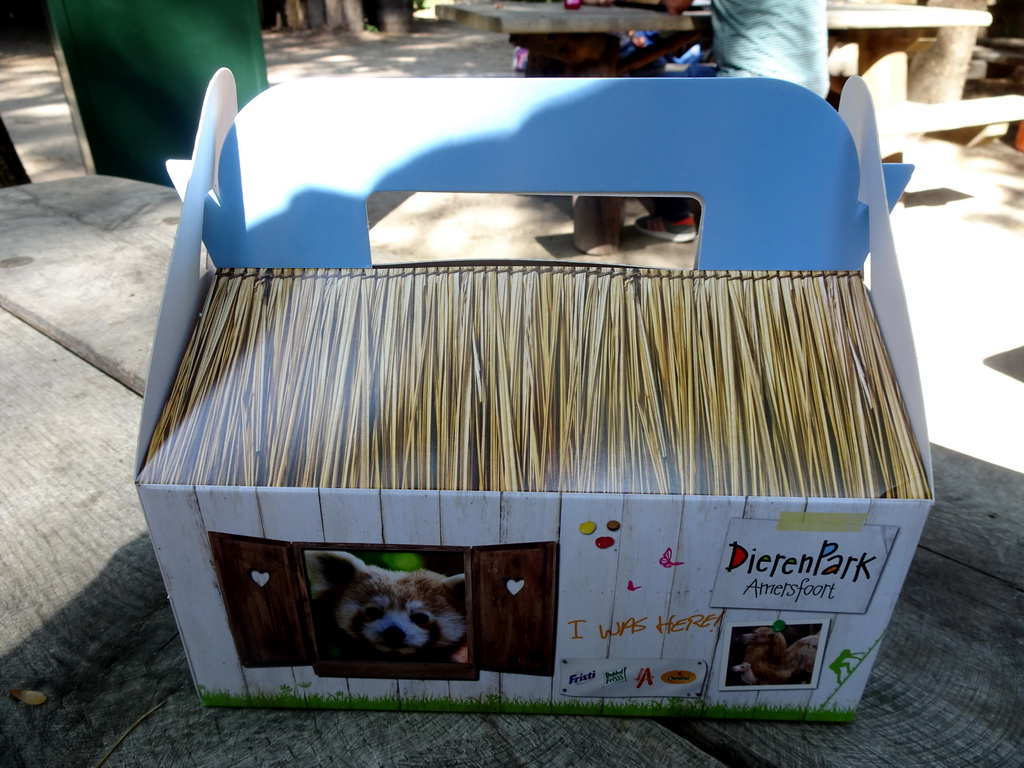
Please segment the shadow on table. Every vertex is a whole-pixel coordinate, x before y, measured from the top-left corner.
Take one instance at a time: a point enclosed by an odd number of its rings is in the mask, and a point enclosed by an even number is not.
[[[44,691],[49,701],[33,708],[10,699],[0,700],[0,752],[4,768],[95,765],[132,725],[156,705],[167,703],[137,724],[117,747],[107,765],[198,766],[360,766],[402,765],[470,767],[507,764],[512,755],[517,766],[543,768],[553,765],[600,766],[628,764],[631,757],[641,753],[658,765],[706,765],[707,761],[695,747],[650,720],[634,719],[611,728],[606,719],[531,715],[226,708],[204,708],[197,698],[148,534],[139,536],[120,548],[85,588],[0,659],[5,685]],[[2,594],[0,601],[10,618],[16,606],[24,619],[52,613],[42,599],[30,594]]]
[[[1015,349],[1004,352],[988,357],[983,361],[985,365],[1000,373],[1006,375],[1019,381],[1024,382],[1024,347],[1020,347]]]

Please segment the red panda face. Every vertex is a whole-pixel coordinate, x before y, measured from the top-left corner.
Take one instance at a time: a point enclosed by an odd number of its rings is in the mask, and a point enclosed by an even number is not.
[[[457,598],[452,584],[442,576],[428,571],[400,574],[384,571],[373,573],[364,571],[357,576],[338,602],[335,612],[338,625],[352,636],[362,638],[379,651],[401,656],[415,654],[424,649],[460,645],[465,639],[465,608]]]
[[[378,655],[399,660],[412,660],[429,655],[435,657],[446,652],[452,654],[466,643],[464,575],[446,577],[431,571],[398,572],[367,565],[348,552],[306,552],[307,566],[314,598],[328,598],[333,602],[332,615],[336,627],[357,643],[367,645]]]

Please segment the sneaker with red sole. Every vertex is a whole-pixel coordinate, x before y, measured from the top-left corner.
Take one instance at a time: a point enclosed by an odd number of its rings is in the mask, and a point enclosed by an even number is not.
[[[657,238],[677,243],[686,243],[694,240],[697,235],[697,229],[694,217],[691,215],[677,222],[671,222],[660,216],[652,215],[640,217],[636,220],[635,225],[641,232]]]

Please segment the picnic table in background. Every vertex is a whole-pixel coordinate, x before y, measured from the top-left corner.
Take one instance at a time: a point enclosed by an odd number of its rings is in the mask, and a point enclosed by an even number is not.
[[[564,76],[605,77],[626,75],[667,53],[692,44],[711,32],[710,10],[706,6],[677,16],[652,8],[584,5],[573,11],[565,10],[561,4],[536,2],[497,2],[481,4],[437,5],[434,12],[441,18],[481,30],[510,34],[510,42],[529,50],[526,76]],[[658,44],[637,51],[635,56],[620,58],[619,35],[634,30],[658,31],[662,39]]]
[[[558,4],[510,1],[493,3],[438,5],[435,10],[439,17],[483,31],[509,34],[511,43],[529,50],[526,76],[624,76],[669,52],[687,47],[711,32],[710,8],[699,0],[692,9],[680,15],[640,7],[586,6],[570,11]],[[929,43],[936,29],[947,27],[986,27],[993,21],[989,12],[916,5],[842,2],[827,3],[830,49],[843,47],[847,70],[833,79],[833,90],[838,94],[847,75],[858,75],[865,79],[878,113],[883,156],[898,157],[904,135],[977,126],[999,125],[1024,118],[1024,96],[1003,96],[937,105],[910,104],[907,100],[908,53]],[[585,254],[608,254],[618,250],[622,205],[618,198],[579,198],[575,205],[574,245]],[[660,32],[663,42],[624,58],[619,57],[619,34],[640,29]]]
[[[510,1],[493,3],[438,5],[435,11],[440,18],[485,31],[509,34],[512,42],[527,49],[540,60],[527,70],[527,76],[611,76],[627,74],[636,66],[618,60],[617,34],[639,29],[656,31],[675,43],[675,49],[711,33],[711,12],[706,3],[697,2],[692,9],[678,16],[652,8],[583,6],[575,11],[567,11],[560,4]],[[929,40],[936,28],[965,26],[986,27],[993,21],[989,12],[916,5],[843,2],[831,2],[826,5],[830,45],[849,44],[857,45],[857,73],[867,81],[877,108],[891,106],[906,100],[906,53]]]
[[[509,35],[510,42],[530,51],[526,63],[526,77],[618,77],[627,75],[659,57],[693,43],[711,33],[711,10],[703,8],[676,15],[651,8],[585,5],[576,10],[565,10],[560,3],[516,2],[497,2],[466,5],[437,5],[434,10],[438,17],[486,32],[499,32]],[[621,57],[618,36],[634,30],[647,30],[659,33],[660,40],[653,45],[637,50],[634,55]]]
[[[967,129],[970,133],[967,143],[977,137],[995,137],[1006,133],[1010,123],[1024,119],[1024,95],[1005,95],[929,104],[911,102],[908,98],[908,67],[910,55],[931,45],[938,30],[959,27],[987,28],[993,21],[990,13],[982,11],[919,5],[830,3],[828,7],[829,41],[833,71],[833,91],[839,92],[847,75],[859,74],[867,83],[877,110],[883,157],[901,156],[907,135]]]

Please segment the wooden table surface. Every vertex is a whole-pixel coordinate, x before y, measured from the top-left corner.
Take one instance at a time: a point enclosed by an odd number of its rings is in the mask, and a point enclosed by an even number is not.
[[[855,722],[845,725],[772,722],[465,714],[205,709],[198,703],[133,486],[135,437],[148,349],[179,207],[171,189],[100,176],[0,189],[0,393],[4,439],[0,444],[0,673],[6,688],[41,689],[50,699],[36,708],[8,699],[0,701],[0,742],[5,767],[95,765],[130,725],[157,704],[165,704],[138,724],[110,757],[106,766],[326,766],[645,765],[668,766],[1020,766],[1024,724],[1024,570],[1021,566],[1024,475],[935,447],[936,503]]]
[[[540,55],[545,61],[527,65],[527,76],[616,76],[628,73],[659,56],[687,46],[711,31],[710,9],[698,7],[678,16],[647,9],[587,6],[571,12],[556,4],[510,1],[493,3],[438,5],[435,12],[441,18],[483,31],[510,34],[512,42]],[[986,27],[993,22],[989,12],[919,5],[833,2],[826,4],[830,46],[856,44],[857,72],[866,78],[878,108],[897,106],[906,101],[907,52],[939,28],[967,26]],[[616,34],[638,29],[660,31],[663,38],[650,56],[645,48],[634,55],[637,61],[620,60]]]
[[[561,4],[534,2],[510,2],[470,4],[440,4],[435,7],[435,14],[441,19],[455,22],[483,31],[510,34],[571,34],[624,32],[637,29],[646,29],[666,32],[675,31],[711,30],[710,10],[697,10],[678,15],[637,8],[583,5],[576,11],[565,10]]]
[[[482,31],[510,34],[574,34],[598,32],[608,33],[640,29],[662,31],[710,30],[710,9],[699,8],[677,15],[639,8],[583,6],[578,11],[567,11],[557,4],[507,0],[503,2],[465,4],[440,4],[434,9],[439,18],[463,24]],[[916,5],[830,2],[827,6],[829,31],[863,29],[924,29],[959,26],[989,27],[993,20],[989,12]]]

